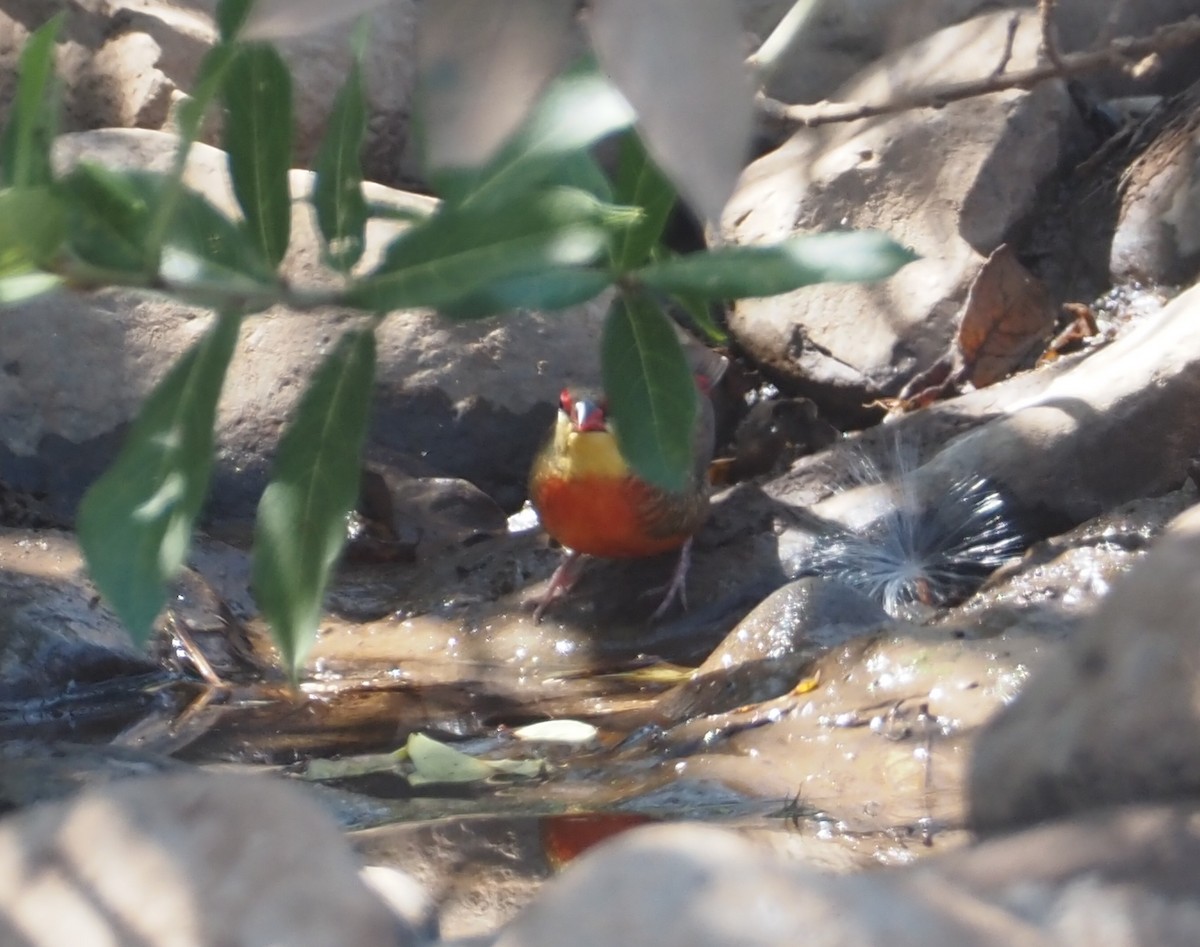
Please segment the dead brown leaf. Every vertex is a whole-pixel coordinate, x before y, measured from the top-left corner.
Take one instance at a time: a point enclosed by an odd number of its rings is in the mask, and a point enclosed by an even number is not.
[[[1001,245],[986,260],[975,277],[960,315],[958,332],[950,347],[930,366],[907,383],[889,407],[891,413],[904,413],[924,407],[959,391],[965,381],[982,388],[1001,380],[1024,365],[1049,336],[1055,325],[1056,313],[1045,286],[1021,264],[1007,245]]]
[[[1003,379],[1019,367],[1049,336],[1055,324],[1056,312],[1045,286],[1018,261],[1008,245],[1004,244],[997,248],[985,262],[972,284],[962,315],[957,339],[961,362],[965,370],[963,377],[977,388],[985,387]]]
[[[1072,321],[1052,339],[1037,362],[1039,366],[1055,360],[1062,355],[1079,347],[1085,339],[1096,336],[1099,332],[1095,314],[1088,305],[1080,303],[1067,303],[1062,306],[1062,310],[1072,317]]]

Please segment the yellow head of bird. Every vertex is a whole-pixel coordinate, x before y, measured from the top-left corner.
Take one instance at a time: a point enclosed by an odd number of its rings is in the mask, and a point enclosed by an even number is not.
[[[590,476],[623,477],[629,474],[629,466],[620,453],[611,420],[607,416],[606,404],[603,399],[584,395],[577,395],[569,389],[563,389],[560,398],[560,408],[554,434],[554,463],[560,475],[567,477]]]

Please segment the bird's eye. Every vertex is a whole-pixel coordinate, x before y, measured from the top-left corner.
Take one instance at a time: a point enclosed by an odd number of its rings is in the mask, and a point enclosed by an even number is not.
[[[572,414],[574,401],[568,388],[564,388],[560,394],[559,402],[561,410],[568,415]]]

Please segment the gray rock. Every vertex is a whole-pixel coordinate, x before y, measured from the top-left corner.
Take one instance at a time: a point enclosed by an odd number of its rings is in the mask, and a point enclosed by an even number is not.
[[[992,635],[1017,622],[1025,627],[1041,629],[1048,640],[1071,634],[1080,622],[1101,607],[1113,583],[1137,564],[1174,517],[1198,501],[1196,485],[1189,482],[1184,488],[1159,497],[1134,501],[1094,518],[1069,531],[1031,546],[1022,557],[999,569],[971,599],[935,618],[940,627],[964,628],[977,635]]]
[[[1041,390],[1027,398],[1004,401],[1001,414],[981,427],[950,442],[922,471],[930,497],[938,496],[947,479],[982,472],[1003,488],[1018,509],[1035,513],[1041,520],[1072,525],[1134,499],[1164,493],[1183,484],[1200,443],[1200,419],[1191,408],[1200,392],[1200,290],[1198,286],[1176,298],[1160,313],[1148,318],[1120,339],[1059,373],[1046,373]]]
[[[212,0],[65,0],[66,22],[60,39],[58,65],[65,85],[66,132],[120,126],[170,131],[173,120],[169,111],[182,95],[192,92],[200,63],[217,38]],[[364,70],[369,115],[363,160],[369,178],[395,183],[418,176],[416,150],[408,132],[416,74],[415,44],[417,9],[415,0],[393,0],[370,11],[372,26]],[[354,17],[333,26],[277,43],[293,78],[294,153],[297,166],[307,166],[319,150],[331,105],[351,62],[350,37]],[[0,103],[6,102],[19,52],[30,30],[43,24],[50,12],[40,0],[15,0],[0,11],[0,35],[13,38],[0,53]],[[213,144],[219,140],[220,122],[209,121],[202,139]]]
[[[795,45],[768,78],[766,91],[774,97],[790,103],[808,103],[834,97],[838,87],[880,56],[920,40],[933,33],[997,6],[987,0],[922,0],[897,4],[891,0],[843,0],[819,4]],[[765,38],[793,4],[793,0],[740,0],[739,4],[747,29],[760,40]],[[1013,7],[1031,4],[1011,3]]]
[[[1062,654],[1046,664],[1028,683],[1017,702],[993,720],[979,737],[971,765],[970,798],[972,824],[987,832],[1112,803],[1194,797],[1200,786],[1200,729],[1195,698],[1200,651],[1194,619],[1200,608],[1200,509],[1194,507],[1176,520],[1162,541],[1133,572],[1118,582],[1102,608],[1081,628]]]
[[[506,516],[492,499],[468,482],[449,478],[426,478],[395,476],[386,476],[393,501],[395,523],[417,531],[419,536],[416,552],[418,556],[431,557],[444,553],[451,548],[480,541],[485,537],[501,535],[506,532]]]
[[[1031,2],[994,3],[987,0],[914,0],[898,3],[887,0],[818,1],[815,10],[796,44],[768,80],[767,93],[786,102],[808,103],[835,98],[836,90],[856,72],[886,53],[902,48],[942,29],[1001,6],[1016,9],[1033,7]],[[1092,49],[1101,37],[1144,36],[1163,25],[1182,20],[1196,11],[1190,0],[1150,0],[1138,3],[1112,3],[1108,0],[1058,0],[1052,12],[1060,47],[1065,53]],[[1106,70],[1075,77],[1101,95],[1176,91],[1196,77],[1196,61],[1186,48],[1161,53],[1158,68],[1134,79],[1119,70]],[[793,5],[793,0],[739,0],[738,6],[749,34],[761,42]],[[930,73],[921,83],[921,87],[939,82],[938,73]],[[979,62],[977,75],[983,76],[996,64]]]
[[[11,943],[99,943],[145,947],[156,945],[267,944],[375,946],[419,943],[419,937],[364,885],[345,839],[318,806],[298,790],[268,778],[214,776],[191,773],[181,777],[154,777],[120,782],[86,792],[67,802],[36,807],[0,823],[0,938]]]
[[[828,947],[998,947],[1015,944],[1068,947],[1091,945],[1184,947],[1200,938],[1200,906],[1193,881],[1200,859],[1200,838],[1195,808],[1164,809],[1142,808],[1037,829],[905,869],[835,877],[782,860],[727,831],[687,823],[639,830],[602,846],[545,887],[538,897],[498,938],[496,947],[552,947],[567,929],[580,947],[607,947],[741,945],[752,947],[799,943]]]
[[[194,774],[195,768],[166,756],[125,745],[93,745],[37,739],[0,742],[0,810],[6,811],[69,798],[85,789],[153,775]]]
[[[81,96],[84,113],[97,123],[108,126],[138,128],[161,128],[167,124],[175,85],[157,66],[162,56],[162,49],[153,37],[144,32],[124,32],[107,39],[97,52],[91,64],[92,82],[77,89],[76,94]]]
[[[1114,280],[1146,282],[1152,284],[1191,284],[1200,272],[1200,166],[1194,156],[1195,142],[1200,139],[1200,80],[1185,93],[1171,100],[1137,132],[1153,140],[1130,166],[1122,183],[1120,212],[1111,244],[1110,271]]]
[[[99,600],[98,592],[86,577],[77,544],[64,533],[1,529],[0,534],[0,700],[21,701],[39,698],[66,698],[86,685],[128,675],[143,675],[157,668],[132,642],[122,624]],[[37,715],[33,707],[29,708],[30,717]]]
[[[1138,805],[1108,809],[988,840],[969,849],[925,862],[911,874],[923,888],[928,883],[945,888],[949,896],[971,898],[1019,917],[1049,935],[1051,942],[1066,947],[1084,947],[1101,943],[1121,947],[1150,944],[1182,947],[1200,938],[1200,906],[1194,881],[1200,850],[1200,822],[1194,802],[1187,801],[1175,806]]]
[[[805,577],[782,586],[765,599],[733,629],[689,679],[661,697],[655,711],[664,721],[679,721],[698,714],[712,714],[782,696],[795,688],[815,659],[828,650],[887,621],[888,616],[878,604],[853,588],[818,577]]]
[[[1011,91],[979,99],[836,126],[798,131],[787,143],[749,166],[723,217],[723,235],[734,244],[759,244],[801,234],[849,228],[884,230],[922,256],[887,281],[875,284],[816,285],[780,297],[738,301],[730,317],[730,329],[751,355],[826,407],[854,417],[867,402],[896,391],[905,379],[930,364],[949,345],[958,308],[983,260],[1033,207],[1038,183],[1056,168],[1073,111],[1062,83],[1050,82],[1028,92]],[[945,82],[976,76],[981,62],[1000,62],[1011,14],[996,12],[947,29],[886,58],[839,91],[839,98],[872,102],[893,89],[917,84],[935,69]],[[1036,18],[1024,15],[1016,33],[1010,69],[1036,64],[1040,35]]]
[[[544,888],[539,897],[500,935],[495,947],[548,947],[562,943],[562,931],[570,931],[577,947],[650,947],[705,947],[735,943],[744,947],[774,947],[786,943],[802,943],[827,947],[867,947],[871,945],[969,945],[1031,943],[1032,928],[1016,918],[941,894],[933,887],[918,900],[909,886],[896,884],[893,877],[876,872],[840,879],[772,858],[735,835],[719,829],[683,824],[639,830],[601,847]]]
[[[162,632],[148,649],[136,646],[88,577],[79,547],[73,535],[59,531],[0,528],[0,697],[6,713],[24,717],[27,723],[58,721],[64,726],[88,727],[102,720],[119,724],[147,711],[145,686],[166,681],[170,667],[180,663],[170,633],[175,626],[161,616],[157,627]],[[277,660],[259,625],[243,626],[238,619],[248,617],[256,610],[248,595],[248,555],[201,536],[192,561],[198,568],[185,568],[170,590],[168,600],[172,620],[190,633],[191,641],[219,676],[229,681],[271,676]]]
[[[703,673],[750,661],[778,658],[804,652],[813,653],[834,647],[856,634],[887,621],[887,615],[874,600],[849,587],[814,575],[789,583],[774,592],[755,608],[698,669]]]
[[[432,943],[439,940],[440,927],[437,914],[437,907],[431,899],[429,891],[407,872],[384,866],[368,865],[361,870],[362,879],[389,907],[404,922],[417,934],[420,941]]]
[[[542,831],[545,818],[500,815],[489,817],[445,818],[431,821],[399,823],[355,832],[350,838],[360,856],[372,865],[400,868],[422,888],[432,894],[437,906],[437,920],[442,936],[447,939],[479,937],[494,933],[534,898],[541,885],[554,873],[546,855]]]
[[[984,637],[956,627],[927,628],[896,622],[873,634],[849,639],[813,661],[791,681],[792,692],[773,701],[679,724],[669,732],[671,746],[688,748],[683,783],[717,784],[751,799],[789,799],[798,827],[821,834],[835,850],[853,854],[859,866],[906,863],[957,844],[954,827],[963,824],[966,760],[978,728],[1016,694],[1029,673],[1059,648],[1061,636],[1043,625],[1013,623]]]
[[[554,316],[525,312],[482,322],[452,323],[426,311],[393,313],[378,331],[377,392],[372,443],[422,459],[433,473],[472,480],[510,510],[522,502],[529,462],[550,421],[560,388],[567,382],[593,383],[598,376],[598,342],[605,306],[601,301]],[[116,290],[88,295],[59,294],[7,309],[4,371],[0,374],[0,477],[15,486],[47,494],[58,513],[70,515],[79,496],[116,454],[125,427],[150,389],[209,325],[206,311],[150,295]],[[211,509],[217,515],[250,514],[267,476],[275,443],[310,374],[345,327],[349,313],[333,310],[299,313],[278,307],[247,320],[227,379],[218,417],[218,455]],[[166,168],[176,141],[161,132],[109,130],[62,136],[55,155],[64,166],[85,156],[115,168]],[[333,277],[321,266],[316,226],[304,204],[296,204],[286,276],[300,285],[319,285]],[[187,182],[228,213],[235,209],[222,151],[197,144],[189,161]],[[430,209],[430,199],[368,184],[368,197],[401,208]],[[395,224],[376,220],[368,229],[367,266],[398,231]],[[293,171],[293,193],[307,193],[312,175]]]
[[[914,413],[857,440],[847,440],[825,454],[803,459],[787,474],[768,484],[768,492],[786,502],[812,504],[816,516],[853,529],[873,519],[890,504],[891,484],[866,484],[814,496],[814,486],[831,479],[829,470],[852,469],[859,451],[889,470],[897,443],[914,458],[906,473],[910,492],[918,506],[937,506],[953,484],[983,475],[1004,494],[1010,514],[1020,520],[1031,540],[1051,535],[1136,499],[1167,493],[1183,484],[1200,443],[1200,420],[1190,408],[1200,393],[1200,289],[1185,291],[1161,311],[1144,317],[1117,340],[1078,358],[1069,358]],[[781,536],[781,552],[801,559],[811,540],[811,527]]]

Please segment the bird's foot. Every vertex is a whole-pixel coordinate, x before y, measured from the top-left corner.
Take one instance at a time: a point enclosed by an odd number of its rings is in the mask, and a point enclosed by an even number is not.
[[[548,606],[558,599],[565,597],[578,579],[583,565],[583,555],[572,550],[565,550],[565,555],[552,575],[546,592],[537,602],[533,615],[534,624],[540,623]]]
[[[690,536],[681,549],[679,558],[671,579],[666,587],[664,596],[660,603],[650,617],[650,621],[656,621],[665,615],[673,602],[677,599],[684,610],[688,609],[686,594],[686,580],[690,565],[692,540]]]

